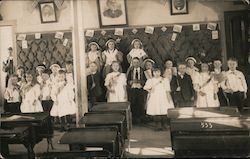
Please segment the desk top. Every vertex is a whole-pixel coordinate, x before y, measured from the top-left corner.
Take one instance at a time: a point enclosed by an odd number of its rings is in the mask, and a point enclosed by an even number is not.
[[[68,132],[65,132],[61,139],[59,141],[60,144],[104,144],[115,143],[117,135],[117,131],[113,130],[103,129],[89,129],[82,128],[78,129],[74,129]]]
[[[223,107],[211,108],[197,108],[191,107],[189,108],[177,108],[169,109],[168,112],[168,117],[172,119],[179,118],[177,119],[186,118],[197,118],[214,117],[239,117],[240,115],[237,111],[236,113],[236,109]]]
[[[40,122],[44,120],[49,117],[49,114],[46,112],[43,112],[39,113],[28,113],[12,114],[1,114],[0,122],[3,123],[24,122]]]
[[[226,132],[233,131],[240,131],[242,130],[246,131],[250,131],[250,118],[242,117],[228,117],[222,118],[220,117],[216,118],[210,117],[212,118],[199,118],[179,119],[173,119],[170,124],[171,128],[171,131],[222,131]]]
[[[121,114],[93,114],[89,113],[91,114],[86,114],[85,116],[80,119],[79,123],[84,124],[119,124],[124,122],[125,120],[125,116]]]
[[[130,103],[128,102],[113,102],[109,103],[96,103],[98,104],[93,106],[92,111],[113,111],[111,110],[115,111],[128,110],[130,110]]]

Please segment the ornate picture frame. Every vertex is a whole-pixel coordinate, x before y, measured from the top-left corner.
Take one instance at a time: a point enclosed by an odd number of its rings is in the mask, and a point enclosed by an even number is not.
[[[188,14],[188,0],[170,0],[170,5],[171,15],[175,15]]]
[[[100,27],[104,27],[119,26],[126,26],[128,25],[127,10],[127,4],[126,0],[97,0],[98,11]]]
[[[56,8],[54,2],[42,2],[40,3],[39,4],[39,9],[40,13],[41,23],[50,23],[57,22]]]

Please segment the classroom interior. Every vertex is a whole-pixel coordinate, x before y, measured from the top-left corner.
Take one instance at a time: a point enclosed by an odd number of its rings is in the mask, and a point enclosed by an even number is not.
[[[245,158],[250,157],[250,88],[250,0],[115,0],[121,4],[121,15],[112,13],[108,19],[104,12],[104,6],[108,0],[0,0],[0,75],[1,149],[0,158],[71,158],[188,158],[241,157]],[[164,70],[166,60],[171,59],[175,64],[183,62],[188,57],[195,57],[197,63],[205,62],[211,66],[214,59],[220,59],[222,63],[222,69],[227,71],[227,60],[231,57],[237,59],[238,65],[237,69],[243,73],[248,87],[245,99],[239,112],[238,107],[222,106],[214,108],[202,108],[190,107],[180,108],[174,107],[168,110],[167,128],[159,131],[155,130],[154,118],[146,114],[144,120],[134,122],[133,108],[128,100],[119,102],[107,102],[107,95],[103,93],[103,98],[95,104],[91,102],[88,91],[88,79],[89,71],[86,58],[91,42],[95,42],[100,50],[104,51],[110,38],[114,40],[116,46],[123,54],[122,71],[125,75],[130,66],[126,56],[130,51],[134,39],[139,39],[149,59],[153,60],[160,70]],[[4,109],[6,102],[4,98],[7,73],[3,70],[4,60],[8,58],[8,50],[11,46],[13,50],[13,65],[16,70],[21,66],[35,74],[36,67],[42,64],[48,69],[53,64],[59,64],[63,69],[68,61],[72,61],[73,65],[74,100],[76,107],[76,112],[70,119],[68,130],[61,131],[59,124],[53,122],[49,112],[39,113],[20,113],[16,114],[6,113]],[[53,8],[52,19],[46,17],[42,10],[45,3]]]

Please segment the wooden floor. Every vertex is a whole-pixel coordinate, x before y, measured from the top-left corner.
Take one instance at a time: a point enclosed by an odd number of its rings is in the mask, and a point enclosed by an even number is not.
[[[173,156],[173,150],[172,152],[171,147],[170,136],[169,131],[154,131],[153,123],[149,123],[149,124],[133,126],[132,130],[131,131],[130,144],[130,148],[126,150],[125,157],[132,158],[154,158],[152,157],[161,158],[168,158],[166,157],[172,158]],[[53,151],[68,150],[68,146],[66,145],[58,144],[59,139],[60,139],[63,134],[62,132],[56,131],[55,131],[53,140],[53,144],[55,148],[55,150]],[[27,152],[23,145],[12,145],[11,144],[10,149],[11,154],[16,154],[23,153]],[[46,140],[45,139],[34,147],[35,153],[41,153],[46,152],[47,144]],[[125,144],[128,145],[128,142]],[[49,150],[52,151],[54,150]]]

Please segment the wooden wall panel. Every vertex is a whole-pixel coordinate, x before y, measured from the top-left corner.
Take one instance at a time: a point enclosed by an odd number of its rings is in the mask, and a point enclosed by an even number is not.
[[[55,37],[55,33],[49,33],[43,34],[41,35],[41,39],[35,39],[35,35],[34,34],[30,34],[26,36],[26,39],[28,43],[28,48],[23,50],[22,45],[22,41],[17,41],[17,65],[20,66],[24,66],[26,70],[30,70],[35,71],[35,67],[40,64],[44,62],[47,67],[48,68],[51,64],[55,63],[59,63],[62,67],[64,67],[67,60],[71,60],[73,59],[72,46],[72,36],[71,32],[66,32],[63,39],[56,39]],[[63,41],[66,37],[69,40],[67,45],[65,46],[63,45]]]

